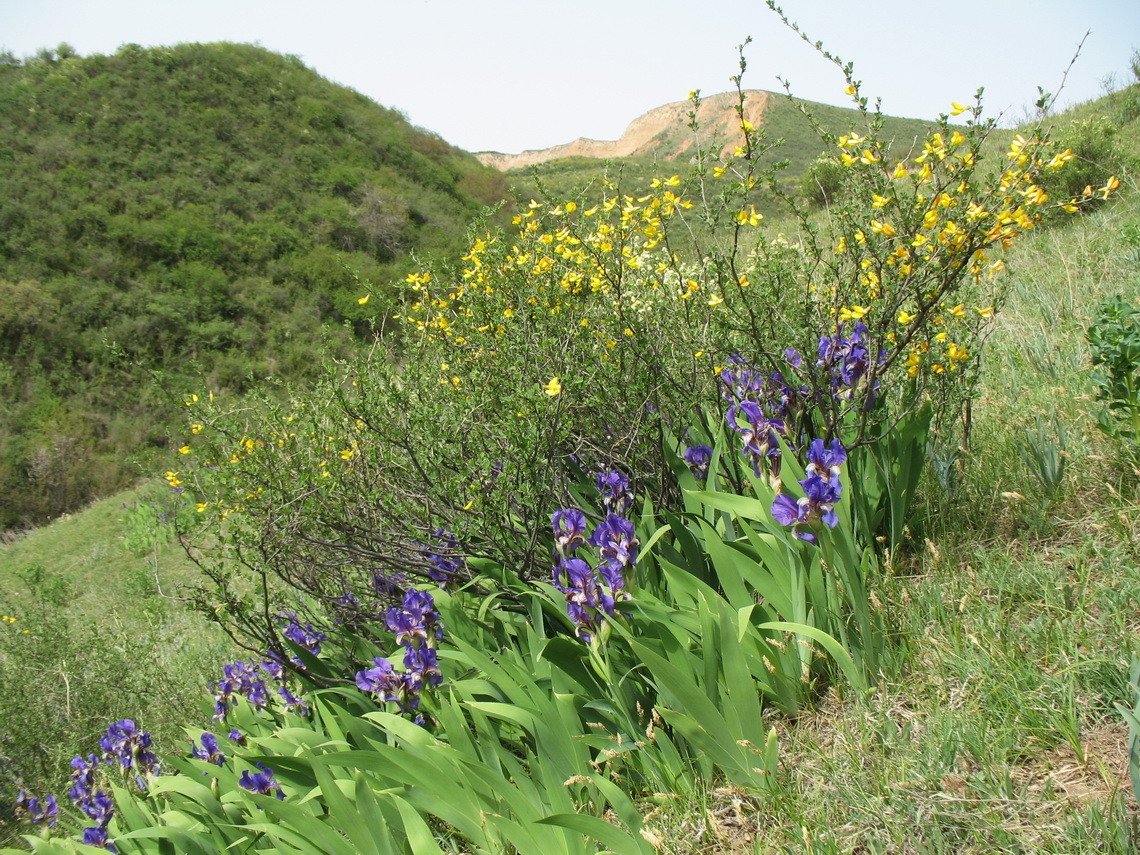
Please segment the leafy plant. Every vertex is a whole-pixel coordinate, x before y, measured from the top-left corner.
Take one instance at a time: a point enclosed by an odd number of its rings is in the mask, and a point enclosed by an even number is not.
[[[1140,802],[1140,658],[1133,658],[1130,674],[1130,685],[1135,698],[1135,704],[1130,708],[1120,704],[1115,705],[1118,711],[1127,723],[1130,735],[1128,745],[1129,767],[1129,773],[1134,795]]]
[[[1107,404],[1107,412],[1100,415],[1098,425],[1107,435],[1129,440],[1134,444],[1140,442],[1140,313],[1121,297],[1115,297],[1102,305],[1096,319],[1086,332],[1086,339],[1092,351],[1093,380],[1097,388],[1097,399]]]
[[[1061,489],[1067,466],[1066,444],[1064,426],[1054,417],[1050,420],[1051,430],[1047,429],[1044,420],[1041,416],[1037,416],[1034,428],[1026,427],[1020,447],[1022,456],[1031,474],[1041,487],[1046,501],[1051,501]]]

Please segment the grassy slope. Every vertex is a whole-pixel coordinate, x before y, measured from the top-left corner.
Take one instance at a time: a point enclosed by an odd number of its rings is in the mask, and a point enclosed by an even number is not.
[[[169,488],[158,482],[120,493],[0,546],[0,612],[16,621],[0,621],[0,783],[0,841],[5,841],[10,799],[19,786],[40,793],[66,791],[69,759],[78,752],[90,752],[110,722],[129,717],[154,734],[157,745],[175,746],[184,742],[186,725],[206,725],[206,716],[193,714],[209,681],[219,677],[221,664],[239,657],[224,634],[172,599],[181,584],[193,580],[196,570],[173,538],[172,526],[159,523],[159,512],[169,511]]]

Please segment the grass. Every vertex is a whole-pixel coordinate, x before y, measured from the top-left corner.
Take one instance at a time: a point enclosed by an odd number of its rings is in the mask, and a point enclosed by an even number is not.
[[[86,508],[0,546],[0,611],[14,620],[0,625],[0,751],[0,841],[4,840],[11,811],[10,799],[19,787],[36,792],[66,792],[71,756],[98,750],[98,740],[110,722],[129,717],[154,734],[156,745],[175,746],[185,739],[184,727],[201,717],[190,712],[231,651],[227,637],[172,598],[179,584],[194,580],[197,571],[173,537],[173,527],[158,514],[169,511],[169,487],[151,482]]]

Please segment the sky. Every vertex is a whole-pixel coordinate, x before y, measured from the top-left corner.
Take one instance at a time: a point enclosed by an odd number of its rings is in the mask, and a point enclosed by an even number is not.
[[[465,150],[515,152],[570,142],[578,137],[617,139],[632,119],[661,104],[685,99],[692,88],[708,95],[734,88],[729,78],[738,72],[737,47],[749,37],[744,87],[783,91],[782,76],[800,98],[848,106],[841,71],[782,23],[760,0],[309,0],[0,0],[0,47],[22,57],[66,41],[82,55],[114,53],[123,43],[150,46],[219,41],[255,43],[276,52],[296,55],[325,78],[353,88]],[[812,39],[853,65],[864,95],[881,98],[885,114],[933,119],[956,101],[967,104],[984,85],[986,115],[1020,120],[1037,98],[1037,86],[1056,93],[1083,37],[1085,42],[1058,96],[1059,107],[1101,96],[1111,75],[1119,86],[1133,81],[1129,58],[1140,45],[1140,0],[956,0],[952,3],[840,0],[783,0],[784,11]]]

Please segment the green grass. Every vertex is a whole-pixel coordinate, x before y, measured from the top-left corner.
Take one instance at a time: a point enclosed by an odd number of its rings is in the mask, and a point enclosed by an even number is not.
[[[71,756],[98,751],[98,740],[110,722],[129,717],[153,733],[157,744],[173,747],[185,740],[184,726],[205,723],[205,715],[194,713],[209,681],[219,676],[221,663],[235,657],[227,636],[177,601],[180,585],[195,580],[197,571],[174,538],[172,526],[160,524],[157,514],[167,506],[170,491],[165,484],[150,483],[105,500],[0,546],[0,611],[10,619],[0,624],[0,788],[0,841],[5,838],[4,821],[10,818],[10,798],[18,787],[35,792],[65,792]]]

